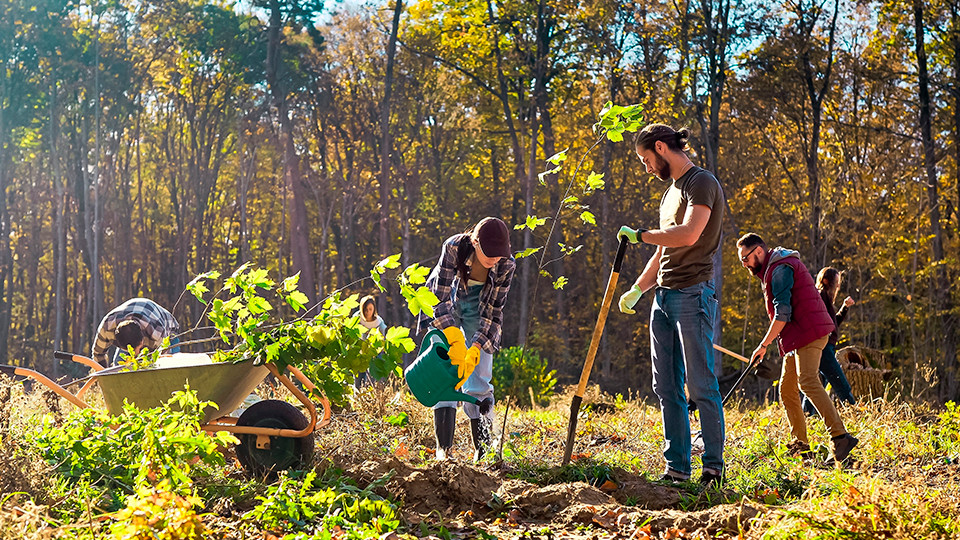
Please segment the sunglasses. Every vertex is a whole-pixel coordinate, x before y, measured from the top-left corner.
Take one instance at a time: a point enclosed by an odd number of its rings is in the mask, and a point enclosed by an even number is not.
[[[739,257],[741,261],[745,263],[752,254],[754,252],[761,246],[757,245],[752,249],[745,255],[741,257]]]

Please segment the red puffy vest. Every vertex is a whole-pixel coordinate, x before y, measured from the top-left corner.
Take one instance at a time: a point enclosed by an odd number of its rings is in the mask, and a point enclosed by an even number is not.
[[[792,316],[779,335],[779,348],[781,355],[798,349],[828,335],[835,329],[835,325],[825,306],[812,276],[797,256],[788,256],[769,264],[772,250],[767,255],[768,266],[763,269],[762,288],[770,321],[774,319],[773,295],[771,290],[772,272],[774,268],[786,264],[793,268],[794,282],[791,292]]]

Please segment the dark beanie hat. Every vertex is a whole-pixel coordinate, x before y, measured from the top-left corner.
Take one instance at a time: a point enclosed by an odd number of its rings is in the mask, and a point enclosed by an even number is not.
[[[487,217],[479,222],[476,231],[476,235],[483,253],[488,257],[511,257],[511,248],[508,228],[502,220],[494,217]]]

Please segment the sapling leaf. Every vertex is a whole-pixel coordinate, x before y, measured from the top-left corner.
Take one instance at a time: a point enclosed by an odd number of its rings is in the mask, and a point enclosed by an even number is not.
[[[277,359],[279,355],[280,343],[275,342],[267,345],[264,349],[267,361],[273,361]]]
[[[580,219],[586,223],[588,223],[592,225],[596,225],[596,220],[594,214],[589,211],[585,211],[580,214]]]
[[[298,272],[294,275],[288,277],[282,281],[281,287],[282,291],[289,293],[290,292],[297,290],[298,282],[299,282],[300,272]]]
[[[562,170],[562,167],[559,166],[552,169],[544,171],[538,174],[538,180],[541,185],[545,185],[546,181],[545,179],[548,175],[556,173]]]
[[[533,231],[539,226],[546,223],[546,218],[539,218],[535,216],[527,216],[527,217],[524,223],[514,226],[514,230],[521,230],[527,228]]]
[[[390,327],[387,331],[386,337],[385,339],[392,344],[403,348],[406,352],[410,352],[415,348],[415,344],[412,339],[409,338],[409,328],[403,327]]]
[[[380,274],[374,270],[371,270],[370,273],[373,280],[376,286],[380,292],[384,292],[386,290],[381,283],[381,274]]]
[[[381,273],[386,269],[393,269],[399,267],[400,263],[399,262],[401,255],[402,254],[394,254],[387,257],[378,262],[374,267]]]
[[[230,277],[235,279],[240,277],[252,264],[249,262],[244,263],[233,272]]]
[[[242,298],[239,296],[232,297],[222,304],[222,308],[224,312],[228,312],[235,311],[239,310],[242,306]]]
[[[220,277],[220,273],[216,271],[211,271],[197,275],[186,287],[188,291],[196,297],[199,302],[206,304],[207,302],[203,298],[204,294],[209,291],[205,283],[206,279],[216,280]]]
[[[542,247],[537,247],[531,248],[526,249],[514,255],[516,259],[521,259],[533,255],[542,249]]]
[[[265,298],[258,296],[253,296],[247,304],[250,314],[257,315],[264,313],[273,309],[272,305]]]
[[[567,149],[555,154],[546,160],[548,162],[554,165],[558,165],[567,159],[566,151],[570,149]]]
[[[284,298],[287,304],[297,312],[303,310],[305,306],[305,303],[309,301],[308,297],[303,293],[297,290],[295,290]]]
[[[569,279],[564,276],[559,276],[553,283],[553,288],[556,289],[563,289],[568,280]]]
[[[431,268],[415,264],[407,268],[404,272],[410,284],[416,285],[424,283],[431,270]]]
[[[592,191],[593,190],[600,190],[604,189],[604,173],[598,173],[592,172],[588,175],[587,182],[587,188]]]
[[[271,289],[275,284],[275,282],[269,278],[267,269],[257,268],[249,271],[249,282],[254,286],[263,289]]]
[[[199,301],[205,304],[206,302],[202,296],[206,293],[210,290],[205,286],[203,280],[199,281],[195,279],[186,286],[186,287],[189,292]]]
[[[434,314],[433,306],[439,303],[439,300],[433,292],[425,286],[421,286],[415,293],[408,298],[408,307],[413,315],[417,315],[422,312],[432,318]]]

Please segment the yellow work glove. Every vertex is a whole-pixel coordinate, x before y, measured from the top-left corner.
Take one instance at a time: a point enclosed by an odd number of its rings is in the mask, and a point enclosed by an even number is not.
[[[463,386],[478,364],[481,352],[481,350],[479,346],[475,344],[468,349],[461,363],[454,363],[458,368],[458,376],[461,379],[455,387],[458,391]]]
[[[632,314],[636,313],[634,309],[631,309],[637,304],[643,293],[640,287],[635,284],[620,297],[618,304],[619,310],[623,313],[628,314]]]
[[[465,343],[465,338],[461,329],[456,326],[450,326],[443,329],[442,331],[446,338],[449,346],[448,356],[452,364],[456,365],[462,362],[467,351]]]

